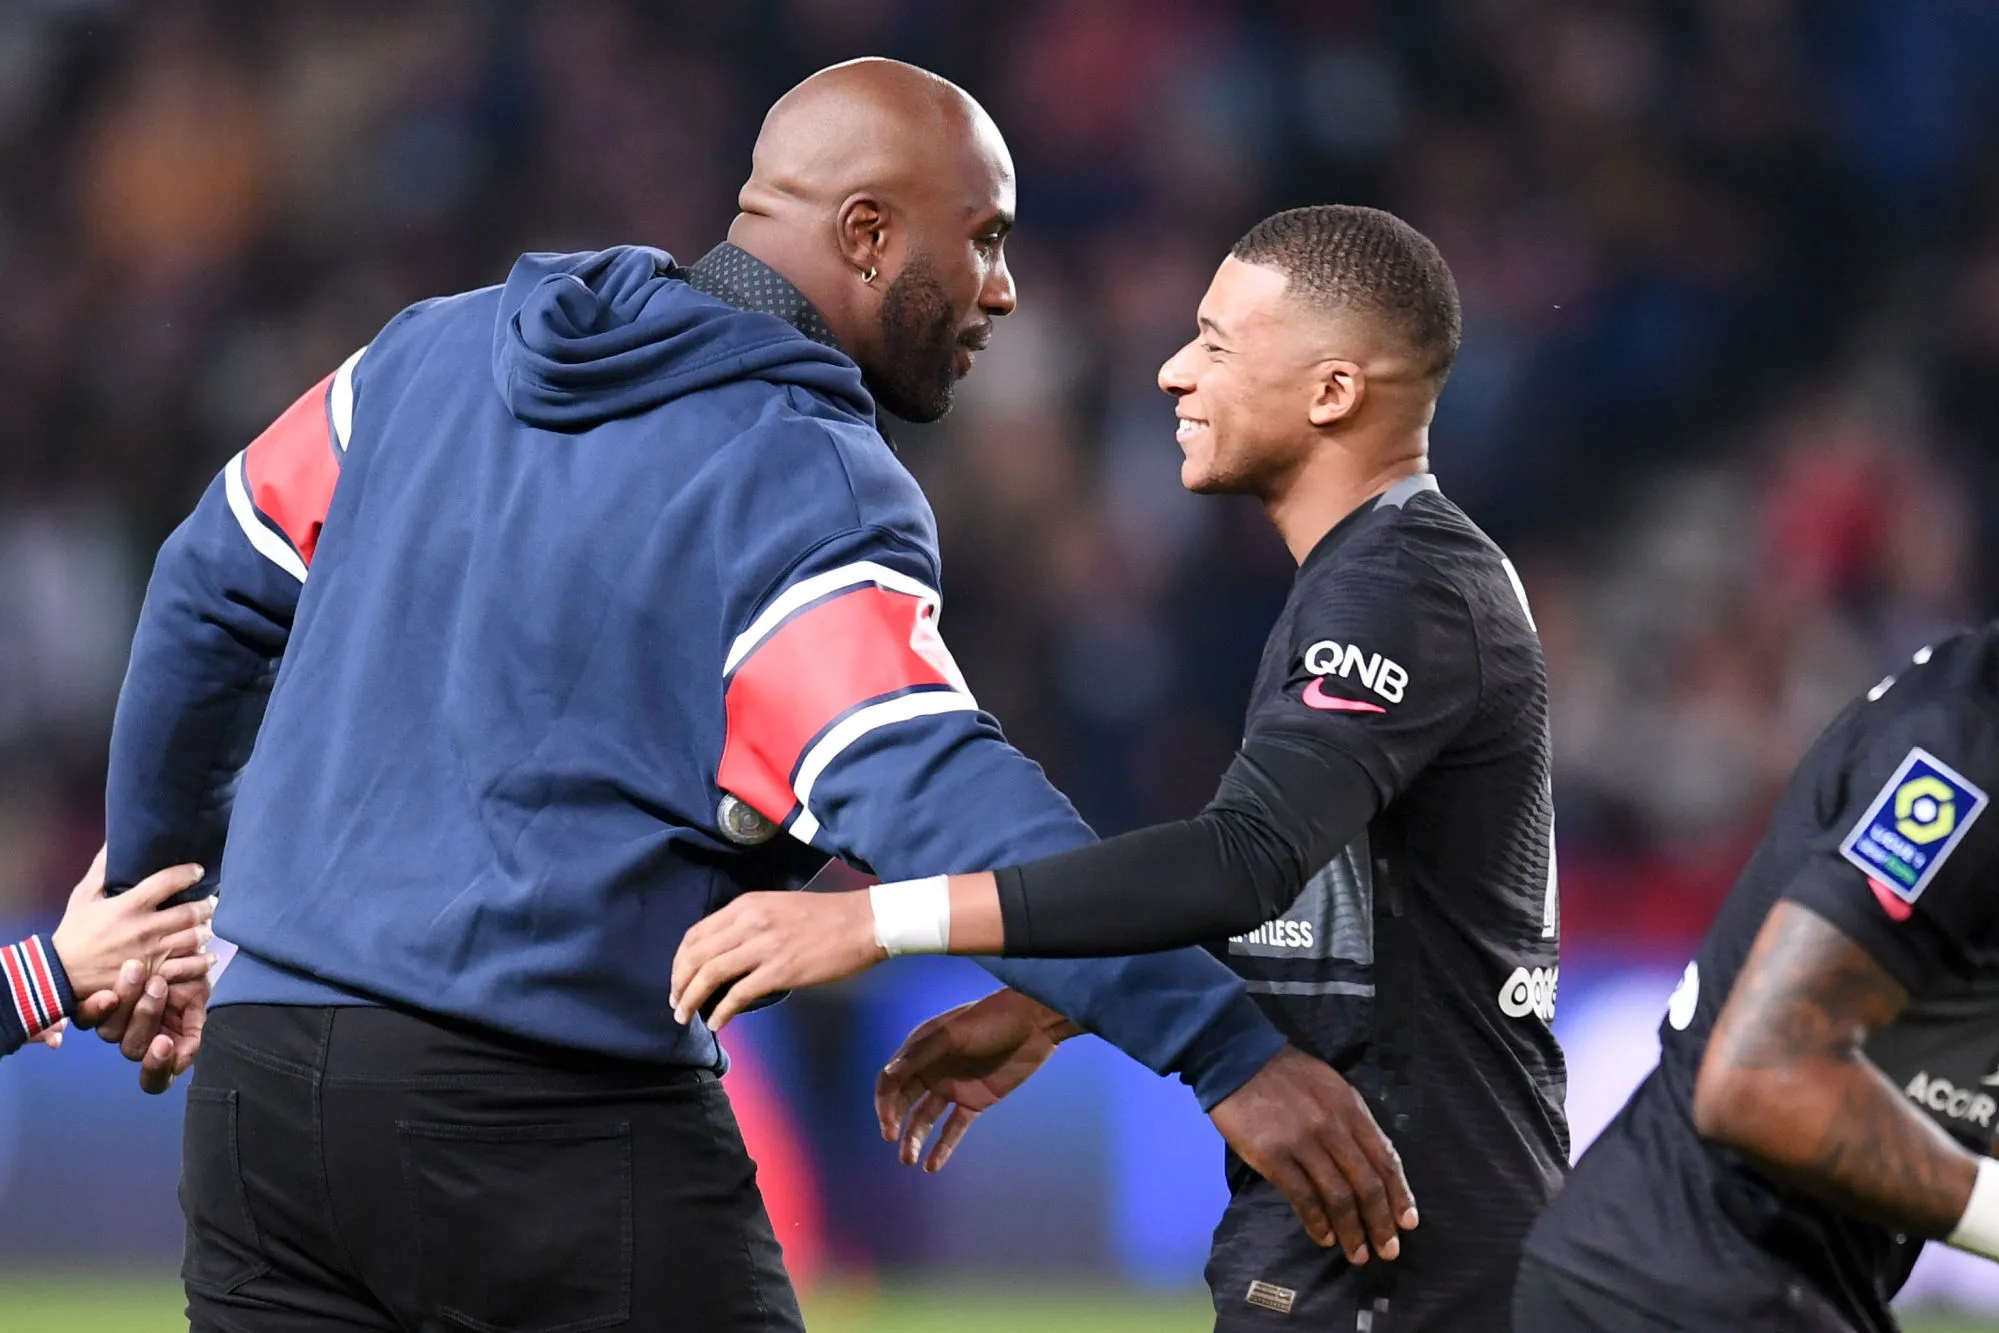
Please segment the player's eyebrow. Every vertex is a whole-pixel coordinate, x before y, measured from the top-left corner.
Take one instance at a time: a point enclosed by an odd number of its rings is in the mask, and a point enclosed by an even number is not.
[[[1228,336],[1225,330],[1214,319],[1204,315],[1197,318],[1198,327],[1207,335],[1220,339],[1227,340]]]

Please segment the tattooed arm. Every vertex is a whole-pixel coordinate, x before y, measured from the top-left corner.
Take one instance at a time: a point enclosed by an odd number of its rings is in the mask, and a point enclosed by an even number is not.
[[[1822,917],[1798,903],[1780,900],[1765,922],[1711,1036],[1693,1101],[1696,1128],[1703,1137],[1735,1149],[1770,1174],[1866,1219],[1930,1238],[1951,1233],[1970,1197],[1979,1162],[1913,1106],[1862,1053],[1863,1044],[1902,1010],[1908,993],[1862,949]]]

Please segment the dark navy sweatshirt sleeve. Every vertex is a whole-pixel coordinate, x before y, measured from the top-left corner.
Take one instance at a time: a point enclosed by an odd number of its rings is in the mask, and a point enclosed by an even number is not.
[[[115,716],[107,782],[107,884],[116,891],[170,865],[195,862],[208,868],[208,878],[182,898],[211,894],[221,864],[236,776],[248,758],[311,564],[335,484],[349,426],[357,355],[299,399],[215,478],[197,506],[162,546],[149,582]]]
[[[69,979],[48,936],[36,935],[0,950],[0,990],[4,990],[4,1002],[0,1002],[0,1057],[13,1052],[73,1012],[75,1003]]]
[[[725,680],[728,732],[717,783],[786,827],[792,836],[893,879],[976,870],[1069,849],[1093,840],[1093,834],[1035,764],[1006,741],[993,717],[979,709],[937,629],[940,607],[933,562],[926,552],[892,532],[864,527],[827,541],[791,571],[729,648]],[[1208,1110],[1247,1081],[1283,1043],[1234,974],[1205,951],[1185,950],[1136,958],[1078,961],[981,959],[992,974],[1107,1040],[1156,1072],[1178,1072]]]

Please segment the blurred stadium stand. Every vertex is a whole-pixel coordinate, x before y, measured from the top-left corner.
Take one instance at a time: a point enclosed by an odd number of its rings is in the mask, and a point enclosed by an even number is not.
[[[1021,227],[1011,251],[1023,301],[943,425],[896,435],[935,503],[945,540],[947,630],[978,694],[1104,832],[1187,812],[1206,798],[1238,732],[1243,693],[1290,568],[1254,507],[1181,493],[1168,402],[1151,383],[1227,244],[1271,208],[1336,199],[1390,206],[1438,240],[1460,279],[1466,344],[1433,437],[1443,485],[1512,552],[1528,583],[1551,662],[1568,951],[1564,1025],[1615,990],[1626,1032],[1647,1027],[1798,752],[1835,709],[1936,634],[1995,611],[1999,476],[1999,6],[1968,0],[1034,0],[1001,7],[929,0],[550,0],[0,0],[0,729],[0,916],[46,921],[100,836],[103,743],[148,555],[226,457],[407,301],[497,280],[516,251],[647,241],[690,259],[722,235],[761,109],[806,71],[852,54],[895,54],[951,75],[988,103],[1020,168]],[[864,1097],[904,1026],[980,982],[971,968],[896,966],[849,990],[795,998],[745,1034],[777,1125],[813,1181],[799,1205],[829,1267],[1054,1264],[1189,1281],[1218,1195],[1213,1146],[1184,1098],[1098,1051],[1070,1053],[935,1181],[890,1172]],[[36,1242],[84,1252],[172,1257],[173,1106],[139,1102],[99,1057],[72,1051],[0,1067],[0,1202],[67,1181],[100,1202]],[[145,1207],[127,1215],[111,1168],[139,1170]],[[1586,1044],[1574,1052],[1581,1088],[1600,1080]]]

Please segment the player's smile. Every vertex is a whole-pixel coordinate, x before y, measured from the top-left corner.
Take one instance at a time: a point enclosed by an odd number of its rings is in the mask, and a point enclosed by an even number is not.
[[[1182,415],[1177,418],[1176,440],[1183,444],[1199,433],[1208,428],[1208,422],[1204,419]]]

